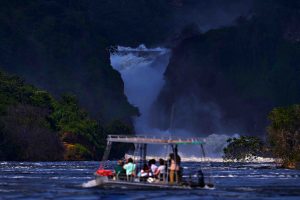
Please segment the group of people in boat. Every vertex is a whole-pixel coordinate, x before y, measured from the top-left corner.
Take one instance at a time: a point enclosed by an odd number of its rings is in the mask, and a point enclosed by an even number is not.
[[[181,157],[177,154],[171,153],[167,161],[161,158],[157,161],[154,159],[149,159],[148,163],[144,163],[141,169],[137,169],[137,165],[134,162],[132,158],[127,158],[125,163],[120,159],[115,167],[115,178],[118,180],[122,180],[129,181],[134,179],[132,178],[139,178],[140,181],[149,182],[167,182],[171,184],[177,183],[181,180],[182,172],[182,168],[180,167],[181,161]]]

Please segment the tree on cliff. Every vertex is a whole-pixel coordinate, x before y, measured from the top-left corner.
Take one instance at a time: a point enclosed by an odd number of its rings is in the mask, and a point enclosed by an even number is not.
[[[105,137],[106,135],[102,126],[95,120],[89,118],[88,113],[79,107],[78,101],[74,95],[68,94],[64,94],[60,101],[56,101],[53,106],[54,110],[49,117],[50,121],[54,125],[55,129],[60,132],[61,138],[65,145],[65,159],[70,160],[95,159],[99,159],[100,155],[104,148]]]
[[[239,138],[229,138],[227,141],[228,144],[226,148],[224,148],[224,154],[223,159],[233,161],[233,160],[240,161],[249,161],[256,158],[258,156],[262,156],[264,147],[263,143],[259,138],[251,136],[242,136]]]
[[[269,115],[269,119],[271,120],[271,124],[267,128],[268,133],[268,137],[271,148],[275,156],[282,159],[284,167],[295,167],[295,163],[300,161],[300,105],[291,105],[293,106],[274,108]]]

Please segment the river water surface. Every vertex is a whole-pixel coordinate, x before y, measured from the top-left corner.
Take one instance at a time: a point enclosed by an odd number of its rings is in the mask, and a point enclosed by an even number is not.
[[[236,164],[216,163],[212,163],[211,173],[213,182],[217,186],[213,189],[193,190],[185,190],[181,191],[175,190],[128,190],[124,189],[114,190],[103,189],[96,187],[92,187],[93,173],[99,166],[99,162],[0,162],[0,199],[134,199],[138,200],[147,199],[166,199],[164,200],[178,199],[182,200],[187,199],[191,200],[195,199],[295,199],[300,200],[300,170],[276,169],[273,164],[267,163],[242,163]],[[185,168],[196,166],[199,163],[184,163]]]

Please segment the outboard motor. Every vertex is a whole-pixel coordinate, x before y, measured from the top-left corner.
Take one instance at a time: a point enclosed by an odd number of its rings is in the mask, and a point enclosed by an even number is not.
[[[198,186],[200,187],[204,187],[205,186],[204,175],[201,169],[197,171]]]

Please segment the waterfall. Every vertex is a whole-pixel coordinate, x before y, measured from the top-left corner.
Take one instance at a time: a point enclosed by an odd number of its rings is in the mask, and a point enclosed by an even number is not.
[[[136,48],[118,46],[116,51],[111,53],[110,58],[112,67],[120,73],[124,82],[125,92],[129,102],[139,108],[141,115],[140,117],[136,118],[134,122],[135,128],[137,134],[147,134],[147,131],[152,130],[149,126],[149,122],[150,112],[151,106],[157,97],[164,83],[163,74],[169,61],[170,53],[169,49],[159,47],[155,48],[148,48],[143,45],[141,45]]]
[[[141,45],[136,48],[118,46],[116,50],[111,53],[110,57],[111,65],[115,70],[119,71],[124,82],[124,90],[129,102],[139,108],[141,116],[134,119],[135,130],[137,134],[156,136],[170,136],[171,134],[167,129],[167,131],[159,130],[149,126],[150,112],[151,107],[163,86],[164,82],[164,77],[163,75],[169,62],[170,54],[170,50],[162,47],[152,48],[148,48],[144,45]],[[223,149],[226,145],[226,140],[230,137],[238,137],[238,134],[230,136],[222,134],[211,134],[204,139],[206,142],[206,150],[209,157],[221,157]],[[199,155],[200,147],[189,147],[187,148],[183,146],[180,153],[184,156]],[[198,133],[191,133],[185,130],[181,130],[175,129],[172,133],[172,136],[191,137],[199,136]]]

